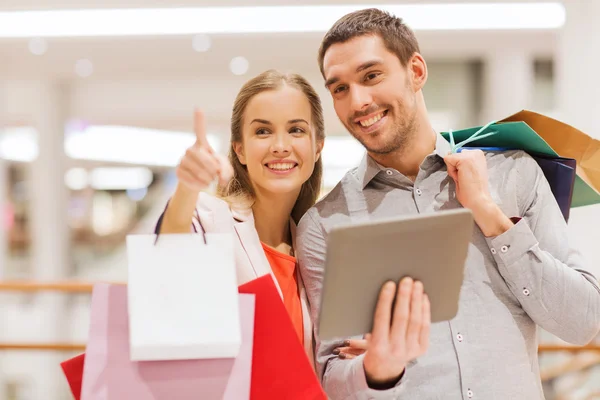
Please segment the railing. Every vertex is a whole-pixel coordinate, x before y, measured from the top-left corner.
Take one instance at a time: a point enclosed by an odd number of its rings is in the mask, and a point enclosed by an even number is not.
[[[25,293],[33,293],[45,291],[55,291],[74,294],[86,294],[92,293],[93,283],[72,281],[54,282],[8,281],[0,282],[0,291],[11,291]],[[593,365],[600,364],[600,344],[591,344],[584,346],[576,346],[544,343],[539,345],[538,349],[538,353],[569,352],[576,354],[583,352],[598,352],[598,356],[594,361],[587,360],[583,363],[579,362],[572,362],[565,365],[542,373],[544,380],[553,378],[563,373],[588,368]],[[85,351],[85,344],[81,343],[13,343],[0,343],[0,350],[32,350],[55,351]],[[126,284],[122,282],[111,282],[114,284]]]

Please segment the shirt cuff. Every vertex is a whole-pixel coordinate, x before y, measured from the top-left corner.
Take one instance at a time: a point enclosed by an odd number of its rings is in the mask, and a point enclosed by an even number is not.
[[[519,219],[509,230],[498,236],[494,237],[486,238],[487,243],[494,258],[497,264],[501,264],[507,266],[511,265],[520,259],[535,246],[539,244],[532,231],[524,219]]]
[[[406,379],[406,369],[402,377],[394,387],[386,390],[378,390],[370,388],[366,380],[366,376],[363,362],[364,354],[351,360],[352,379],[353,391],[356,395],[356,400],[379,400],[396,399],[403,391],[403,383]]]

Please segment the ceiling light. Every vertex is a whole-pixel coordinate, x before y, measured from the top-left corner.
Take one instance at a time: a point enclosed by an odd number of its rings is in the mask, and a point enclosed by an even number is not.
[[[554,29],[562,27],[565,21],[565,8],[560,2],[533,3],[529,2],[474,3],[371,5],[280,6],[242,7],[150,8],[130,9],[96,9],[0,12],[0,37],[61,37],[84,36],[113,36],[207,34],[298,32],[323,32],[329,29],[336,20],[348,13],[361,9],[374,7],[388,11],[402,18],[415,30],[487,30],[510,29]]]
[[[243,57],[239,56],[240,57],[234,57],[230,62],[230,69],[233,74],[238,76],[243,75],[247,72],[249,67],[249,63],[247,59]]]
[[[86,78],[92,75],[93,71],[93,65],[91,61],[87,59],[81,59],[76,62],[75,67],[75,71],[77,75],[83,78]]]
[[[90,185],[97,190],[131,190],[146,189],[152,182],[153,178],[153,174],[150,169],[142,167],[100,167],[92,170],[90,174]]]
[[[156,130],[124,126],[88,126],[80,123],[79,128],[67,132],[65,136],[65,151],[68,156],[75,159],[143,165],[171,167],[176,166],[188,147],[194,143],[195,135],[190,132],[181,132]],[[32,127],[9,127],[0,133],[0,157],[10,161],[30,162],[36,159],[38,154],[37,131]],[[211,146],[216,152],[220,151],[221,145],[218,135],[210,133],[207,138]],[[78,126],[73,123],[69,126]]]
[[[83,168],[71,168],[66,172],[64,177],[66,186],[70,189],[76,191],[85,189],[88,185],[89,181],[88,174],[87,170]]]
[[[90,160],[125,163],[143,165],[164,166],[175,167],[187,149],[194,143],[195,137],[194,133],[155,130],[142,128],[122,126],[89,126],[80,131],[68,132],[65,141],[65,152],[70,158]],[[215,151],[219,153],[219,138],[213,134],[208,134],[207,139]]]
[[[0,158],[12,161],[25,162],[30,162],[36,159],[38,155],[37,132],[33,127],[13,127],[11,128],[7,128],[0,132]]]
[[[48,48],[48,45],[46,40],[42,38],[33,38],[29,40],[29,42],[28,46],[31,53],[35,55],[42,55],[46,53]]]
[[[209,50],[211,46],[211,41],[209,36],[205,34],[198,34],[193,37],[192,42],[192,46],[195,51],[200,52],[205,52]]]

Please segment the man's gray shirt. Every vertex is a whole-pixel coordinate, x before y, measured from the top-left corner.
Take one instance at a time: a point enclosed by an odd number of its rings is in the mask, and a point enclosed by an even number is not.
[[[523,218],[501,236],[486,238],[476,226],[469,249],[457,316],[450,321],[432,324],[429,349],[426,354],[408,365],[404,376],[394,388],[380,391],[371,389],[366,384],[362,355],[349,361],[341,359],[331,353],[342,342],[320,342],[315,327],[317,370],[330,399],[500,399],[543,399],[538,363],[538,326],[568,342],[581,345],[590,341],[600,330],[600,292],[596,279],[585,269],[580,255],[569,246],[566,224],[543,173],[533,158],[521,151],[486,153],[491,196],[507,216]],[[298,227],[297,253],[302,277],[308,296],[313,320],[317,326],[326,252],[327,234],[332,227],[354,221],[357,212],[371,220],[433,212],[462,207],[455,196],[455,184],[448,174],[442,157],[450,151],[449,143],[438,134],[436,148],[422,163],[415,183],[393,169],[384,169],[367,155],[356,169],[350,171],[329,194],[306,213]],[[435,243],[430,243],[431,250],[435,251]]]

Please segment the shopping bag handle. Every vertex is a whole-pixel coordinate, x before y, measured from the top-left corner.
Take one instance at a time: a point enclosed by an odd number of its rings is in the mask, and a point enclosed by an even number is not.
[[[160,234],[160,229],[162,225],[164,215],[168,206],[169,202],[168,201],[164,211],[163,212],[160,216],[155,227],[155,232],[154,232],[156,236],[154,243],[154,245],[156,245],[158,241]],[[202,225],[199,214],[197,208],[194,209],[195,216],[198,222],[202,235],[204,243],[207,244],[206,235],[206,233]],[[198,233],[198,231],[195,224],[192,221],[192,227],[195,233]]]
[[[488,127],[496,123],[496,121],[490,121],[473,134],[468,138],[461,142],[457,144],[455,144],[454,136],[453,135],[452,130],[449,130],[449,134],[451,149],[452,154],[460,152],[460,151],[465,145],[477,140],[492,136],[498,133],[498,131],[492,131],[480,136],[480,134],[484,132]]]

